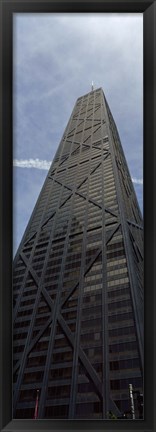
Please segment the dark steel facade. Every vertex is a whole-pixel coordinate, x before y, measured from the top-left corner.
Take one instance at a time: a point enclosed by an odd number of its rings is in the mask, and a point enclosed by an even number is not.
[[[143,392],[143,233],[142,218],[115,123],[102,90],[100,88],[78,98],[43,187],[14,261],[13,289],[14,297],[14,337],[13,341],[14,379],[14,418],[33,418],[35,407],[36,393],[39,388],[39,418],[99,419],[107,418],[109,410],[118,417],[123,412],[130,410],[129,383],[136,390]]]

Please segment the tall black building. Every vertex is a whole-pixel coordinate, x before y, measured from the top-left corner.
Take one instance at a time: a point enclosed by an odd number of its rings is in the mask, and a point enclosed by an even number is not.
[[[63,136],[15,258],[13,283],[14,305],[14,355],[14,418],[33,418],[35,407],[37,390],[39,390],[38,418],[98,419],[107,418],[110,411],[117,417],[122,413],[130,410],[129,383],[135,391],[143,392],[143,233],[142,218],[115,123],[102,90],[100,88],[78,98]]]

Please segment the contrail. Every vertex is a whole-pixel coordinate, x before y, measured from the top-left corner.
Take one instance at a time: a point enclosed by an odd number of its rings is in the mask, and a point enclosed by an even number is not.
[[[13,166],[19,167],[22,168],[33,168],[45,170],[49,170],[51,164],[52,163],[45,160],[39,160],[38,158],[36,159],[20,160],[14,159],[13,162]]]
[[[143,179],[140,179],[132,178],[132,182],[136,184],[140,184],[143,185]]]
[[[39,160],[38,158],[36,159],[20,160],[14,159],[13,162],[13,166],[23,168],[33,168],[45,170],[49,170],[50,166],[51,166],[51,162],[44,160]],[[132,181],[133,183],[143,185],[143,179],[132,178]]]

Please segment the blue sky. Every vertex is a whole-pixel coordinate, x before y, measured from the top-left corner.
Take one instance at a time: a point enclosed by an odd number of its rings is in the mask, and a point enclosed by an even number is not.
[[[14,14],[13,55],[13,98],[14,102],[13,155],[13,249],[15,254],[48,171],[49,164],[53,158],[77,98],[90,91],[92,80],[95,88],[102,87],[117,125],[122,144],[136,191],[141,210],[143,206],[142,190],[143,168],[143,14],[78,14],[30,14],[18,14]]]

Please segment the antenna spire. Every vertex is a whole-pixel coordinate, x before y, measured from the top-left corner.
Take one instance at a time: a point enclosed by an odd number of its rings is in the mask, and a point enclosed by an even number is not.
[[[91,89],[93,92],[94,89],[93,80],[92,83]]]

